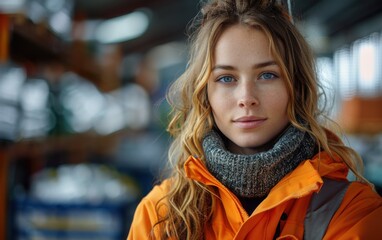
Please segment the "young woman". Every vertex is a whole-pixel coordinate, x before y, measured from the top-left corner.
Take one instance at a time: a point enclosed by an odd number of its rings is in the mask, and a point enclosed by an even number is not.
[[[322,113],[318,108],[319,88],[314,69],[313,57],[307,44],[294,25],[284,8],[273,1],[259,0],[214,0],[205,5],[202,11],[202,19],[193,36],[190,60],[186,71],[173,85],[168,94],[169,101],[174,108],[173,117],[168,129],[174,138],[169,154],[172,172],[170,176],[153,189],[141,202],[137,209],[127,239],[323,239],[376,239],[381,237],[382,199],[373,191],[372,187],[361,175],[362,161],[355,151],[344,145],[338,136],[323,122]],[[346,178],[349,170],[357,177],[357,181],[349,183]]]

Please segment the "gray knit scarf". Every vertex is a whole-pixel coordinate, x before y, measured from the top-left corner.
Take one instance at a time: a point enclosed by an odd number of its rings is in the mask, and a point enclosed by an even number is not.
[[[203,140],[203,148],[205,153],[207,169],[225,186],[238,196],[243,197],[265,197],[274,186],[287,174],[297,167],[303,160],[311,158],[314,154],[316,145],[314,139],[307,133],[295,128],[291,124],[278,139],[272,148],[269,150],[251,155],[234,154],[230,152],[225,148],[223,140],[217,132],[213,130],[207,134]]]

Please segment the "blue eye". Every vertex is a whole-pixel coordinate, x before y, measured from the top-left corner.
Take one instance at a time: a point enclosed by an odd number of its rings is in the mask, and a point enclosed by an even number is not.
[[[225,83],[230,83],[234,81],[234,78],[230,76],[223,76],[219,78],[218,77],[217,81]]]
[[[264,79],[265,80],[277,78],[278,76],[272,73],[268,72],[264,73],[260,75],[260,79]]]

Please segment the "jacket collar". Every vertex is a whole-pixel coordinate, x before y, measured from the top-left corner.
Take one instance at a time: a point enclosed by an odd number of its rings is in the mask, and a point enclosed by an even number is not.
[[[272,189],[265,200],[262,202],[256,210],[256,212],[261,212],[274,207],[277,205],[294,198],[301,198],[313,192],[319,191],[323,183],[322,177],[327,177],[341,180],[345,180],[347,176],[348,170],[347,166],[337,157],[332,158],[325,152],[320,152],[311,159],[309,159],[303,162],[295,169],[287,175],[277,184]],[[200,159],[190,156],[184,166],[187,177],[200,182],[206,185],[217,187],[220,190],[227,191],[227,188],[222,185],[208,170],[204,164]]]

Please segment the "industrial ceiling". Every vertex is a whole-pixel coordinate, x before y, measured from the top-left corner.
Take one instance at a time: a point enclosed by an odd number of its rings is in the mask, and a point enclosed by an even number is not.
[[[372,32],[382,30],[382,0],[343,0],[339,1],[327,0],[291,0],[292,12],[296,21],[309,38],[318,38],[322,40],[319,44],[324,46],[316,46],[317,53],[328,54],[336,48]],[[146,33],[138,39],[127,41],[123,45],[126,52],[143,51],[156,45],[172,41],[186,38],[186,30],[187,26],[198,11],[200,4],[200,0],[94,0],[90,1],[86,0],[75,0],[75,15],[80,15],[87,19],[107,19],[119,16],[141,8],[148,8],[152,13],[152,21]]]

